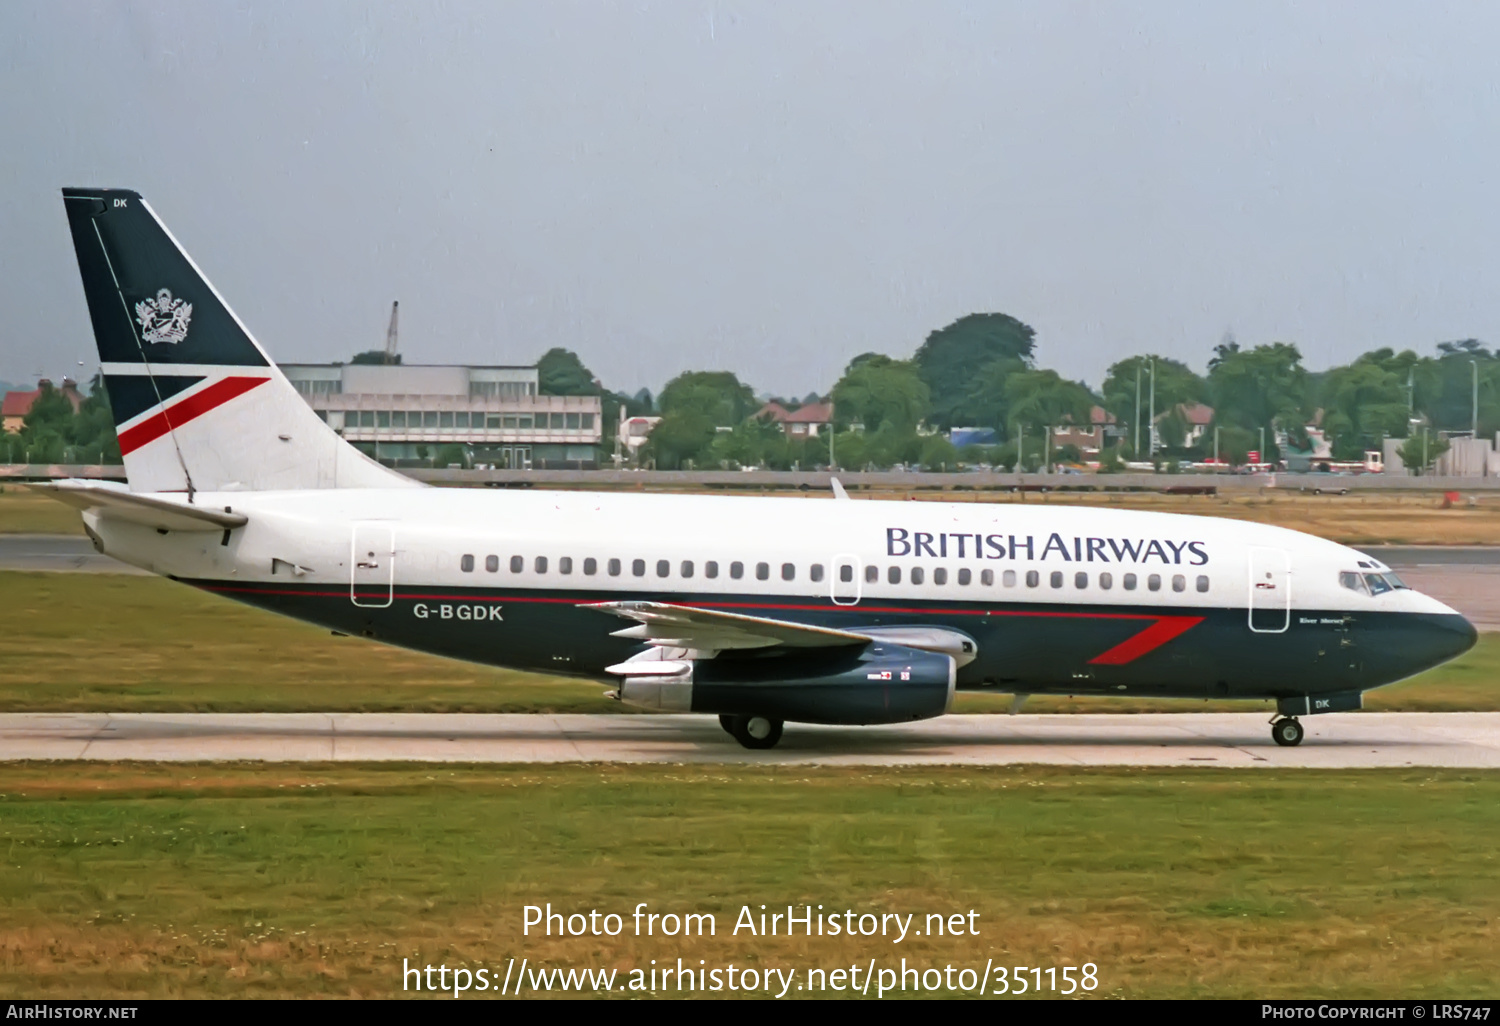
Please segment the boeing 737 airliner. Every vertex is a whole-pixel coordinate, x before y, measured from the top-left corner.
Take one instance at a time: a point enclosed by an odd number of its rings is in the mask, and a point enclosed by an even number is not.
[[[1284,746],[1302,740],[1301,715],[1361,708],[1363,691],[1416,674],[1468,650],[1477,634],[1455,610],[1407,588],[1377,559],[1338,544],[1277,527],[1191,516],[1084,508],[730,497],[424,488],[367,458],[342,440],[300,397],[138,193],[123,190],[64,189],[65,203],[129,486],[63,481],[47,490],[78,509],[99,551],[180,582],[361,637],[493,665],[609,681],[620,701],[659,710],[713,713],[743,746],[772,748],[787,721],[872,725],[941,716],[960,688],[1004,693],[1274,699],[1273,739]]]

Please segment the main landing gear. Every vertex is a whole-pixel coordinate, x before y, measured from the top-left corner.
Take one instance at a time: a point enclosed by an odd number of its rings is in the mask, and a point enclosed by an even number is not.
[[[719,715],[720,726],[744,747],[753,750],[764,750],[773,748],[782,737],[784,721],[770,717],[747,715]]]
[[[1272,720],[1271,726],[1273,740],[1280,746],[1290,747],[1300,744],[1304,736],[1304,730],[1297,718],[1293,717],[1280,717]]]

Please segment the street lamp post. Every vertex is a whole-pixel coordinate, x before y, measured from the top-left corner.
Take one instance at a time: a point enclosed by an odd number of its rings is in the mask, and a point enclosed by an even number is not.
[[[1478,421],[1477,413],[1478,397],[1478,363],[1476,359],[1471,359],[1472,379],[1471,431],[1471,437],[1476,440],[1478,439],[1477,425]]]
[[[1154,462],[1156,443],[1155,416],[1155,363],[1154,356],[1152,356],[1150,366],[1150,407],[1148,429],[1148,443],[1151,456]]]
[[[1133,457],[1139,461],[1139,431],[1141,388],[1141,364],[1137,362],[1136,379],[1135,402],[1133,422],[1134,439],[1133,446]]]

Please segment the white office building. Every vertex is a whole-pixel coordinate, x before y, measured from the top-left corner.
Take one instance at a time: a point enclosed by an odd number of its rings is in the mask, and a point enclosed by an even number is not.
[[[280,367],[297,390],[332,428],[367,454],[389,465],[418,466],[455,462],[455,446],[463,451],[462,462],[511,469],[595,469],[602,435],[601,399],[596,396],[539,396],[536,367],[326,364],[291,364]]]

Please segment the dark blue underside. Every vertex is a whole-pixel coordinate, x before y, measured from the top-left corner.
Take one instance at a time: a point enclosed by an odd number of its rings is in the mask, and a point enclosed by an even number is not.
[[[1285,633],[1253,633],[1246,609],[915,602],[866,602],[852,608],[802,596],[536,591],[496,588],[453,589],[398,586],[388,607],[355,605],[347,588],[288,582],[261,584],[209,581],[186,582],[254,605],[343,632],[422,651],[502,667],[607,680],[604,668],[642,650],[642,644],[609,636],[631,622],[580,605],[621,599],[654,600],[833,627],[936,626],[964,632],[975,639],[980,657],[959,671],[960,688],[1042,693],[1274,698],[1368,689],[1410,676],[1467,651],[1477,637],[1471,625],[1457,615],[1294,611]],[[1093,661],[1150,627],[1157,616],[1203,618],[1184,633],[1124,664],[1107,666]],[[361,602],[384,602],[385,589],[361,589]]]

